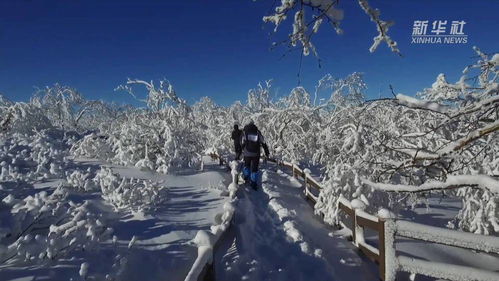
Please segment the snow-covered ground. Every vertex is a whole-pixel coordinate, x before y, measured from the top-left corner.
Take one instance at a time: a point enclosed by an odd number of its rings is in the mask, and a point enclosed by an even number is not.
[[[438,263],[443,263],[459,265],[499,272],[499,253],[489,253],[477,252],[460,248],[411,239],[398,237],[396,243],[397,255],[405,256]],[[444,228],[448,221],[452,219],[461,207],[461,201],[450,198],[438,199],[440,198],[430,198],[427,206],[423,205],[418,206],[412,210],[408,209],[400,213],[404,219],[430,226],[435,226]],[[416,280],[434,280],[430,278],[422,276],[418,276]],[[404,276],[407,274],[400,274]]]
[[[379,280],[377,265],[361,254],[346,238],[348,232],[327,227],[314,213],[312,206],[304,198],[302,184],[291,176],[272,165],[268,165],[263,172],[263,188],[256,192],[243,185],[239,195],[240,200],[237,209],[235,223],[229,236],[215,254],[215,268],[217,280]],[[427,260],[475,267],[499,272],[499,255],[478,253],[467,250],[408,239],[398,238],[396,244],[397,254]],[[443,200],[430,198],[428,206],[418,206],[413,210],[406,210],[401,213],[404,219],[429,225],[444,227],[460,208],[460,201],[447,198]],[[366,231],[366,241],[376,246],[378,240],[373,233]],[[410,274],[400,272],[397,276],[397,280],[411,280]],[[418,276],[415,280],[435,280],[424,276]]]
[[[221,167],[207,159],[203,171],[187,169],[167,175],[144,171],[134,168],[113,165],[90,159],[78,159],[73,162],[73,169],[93,174],[104,166],[109,167],[122,178],[130,178],[148,180],[162,187],[159,195],[167,198],[149,211],[143,212],[125,208],[119,210],[102,198],[101,190],[88,192],[70,190],[67,200],[76,203],[88,202],[86,206],[88,212],[97,215],[102,224],[114,230],[111,236],[88,250],[78,248],[66,253],[63,257],[32,262],[27,261],[13,263],[7,261],[0,264],[0,280],[75,280],[82,280],[82,274],[88,280],[183,280],[197,255],[197,249],[188,243],[196,234],[198,230],[207,229],[213,224],[215,214],[220,211],[227,197],[221,196],[224,187],[230,180],[230,175]],[[52,178],[28,186],[22,190],[10,190],[8,185],[3,185],[0,194],[2,199],[9,194],[20,199],[29,194],[34,194],[44,191],[51,193],[64,179]],[[0,215],[4,212],[10,211],[6,208],[1,208]]]
[[[294,179],[281,171],[276,171],[270,164],[263,175],[263,189],[255,191],[243,185],[241,188],[239,204],[237,208],[235,223],[231,231],[231,236],[216,253],[215,259],[216,280],[346,280],[345,275],[354,280],[373,280],[377,269],[358,254],[348,241],[335,234],[314,215],[313,208],[303,199],[301,185]]]
[[[24,154],[20,149],[10,149],[5,159],[10,164],[2,164],[2,183],[0,187],[0,232],[3,244],[9,246],[0,248],[0,280],[183,280],[197,256],[197,249],[191,241],[199,230],[210,230],[228,197],[227,185],[231,182],[231,176],[226,167],[220,166],[208,157],[203,157],[204,171],[188,168],[172,170],[166,175],[139,168],[121,166],[94,159],[64,157],[64,151],[48,147],[36,148],[44,141],[38,141],[30,147],[33,161],[44,165],[44,155],[50,155],[53,164],[49,171],[37,167],[35,172],[30,161],[17,160]],[[262,186],[257,192],[242,184],[239,190],[234,223],[215,251],[215,272],[217,280],[373,280],[379,279],[377,265],[366,258],[346,238],[349,232],[328,227],[314,213],[313,206],[304,199],[302,183],[273,164],[263,165]],[[485,254],[398,237],[396,245],[397,254],[432,261],[465,265],[499,272],[499,256],[492,254]],[[430,198],[427,206],[420,205],[399,212],[404,219],[433,226],[445,227],[461,208],[461,201],[446,197],[442,199]],[[366,241],[376,246],[376,235],[366,231]],[[408,273],[398,273],[398,280],[411,280]],[[418,275],[417,280],[433,280]],[[59,214],[66,211],[71,215]]]

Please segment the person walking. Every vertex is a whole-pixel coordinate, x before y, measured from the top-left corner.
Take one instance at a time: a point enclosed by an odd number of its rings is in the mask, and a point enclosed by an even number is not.
[[[237,124],[235,124],[232,133],[231,137],[234,143],[235,152],[236,156],[235,159],[239,161],[242,153],[242,149],[241,140],[242,132],[239,128]]]
[[[263,147],[266,157],[269,158],[269,150],[267,145],[263,136],[256,126],[252,120],[244,128],[241,141],[243,152],[244,159],[243,176],[246,182],[250,181],[249,182],[251,187],[256,190],[257,188],[259,176],[259,164],[261,148]]]

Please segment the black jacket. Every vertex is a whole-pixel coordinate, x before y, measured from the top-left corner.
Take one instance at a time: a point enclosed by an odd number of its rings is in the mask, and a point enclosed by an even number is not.
[[[232,131],[231,139],[232,138],[234,142],[234,146],[237,148],[241,148],[241,142],[242,130],[236,129]]]
[[[269,156],[269,150],[264,138],[262,134],[254,124],[249,124],[244,127],[244,131],[242,137],[241,144],[242,142],[243,153],[245,157],[255,157],[260,156],[261,146],[263,148],[267,157]]]

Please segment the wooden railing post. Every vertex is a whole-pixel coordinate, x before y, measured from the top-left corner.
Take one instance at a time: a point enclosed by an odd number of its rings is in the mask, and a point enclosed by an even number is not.
[[[305,175],[304,178],[304,185],[306,193],[308,194],[307,178],[307,175]]]
[[[365,203],[358,199],[355,199],[351,201],[352,210],[353,208],[354,212],[354,224],[353,228],[355,229],[354,245],[358,247],[360,243],[364,243],[364,228],[357,223],[357,214],[358,210],[364,210],[366,207]]]
[[[379,222],[383,225],[382,226],[379,231],[379,263],[380,279],[384,281],[394,281],[396,276],[397,265],[395,249],[395,235],[396,229],[394,217],[395,219],[395,215],[391,212],[385,209],[380,209],[378,213]]]
[[[310,194],[307,183],[308,178],[310,175],[308,170],[306,168],[303,172],[304,184],[304,192],[306,197],[308,198],[309,192]]]
[[[381,218],[379,220],[380,227],[378,235],[379,243],[379,247],[378,245],[379,251],[379,269],[380,279],[384,281],[386,280],[386,267],[385,246],[385,219]]]
[[[342,203],[340,199],[338,203],[338,208],[344,211],[352,221],[352,230],[351,228],[352,236],[352,242],[356,240],[355,235],[356,237],[355,230],[355,211],[348,206]],[[342,197],[342,195],[339,196]],[[348,205],[350,205],[349,203]]]

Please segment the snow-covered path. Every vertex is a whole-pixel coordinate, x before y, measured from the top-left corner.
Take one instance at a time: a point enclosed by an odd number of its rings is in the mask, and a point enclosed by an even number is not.
[[[312,205],[304,199],[302,184],[296,179],[272,165],[268,165],[264,167],[262,188],[256,192],[244,185],[241,185],[235,223],[228,238],[215,254],[215,262],[216,280],[351,280],[380,280],[377,265],[362,254],[344,237],[345,232],[329,228],[314,214]],[[398,254],[427,260],[465,265],[496,271],[499,257],[493,254],[473,253],[468,250],[407,239],[398,239],[396,245]],[[448,199],[444,202],[431,199],[429,209],[421,206],[401,213],[406,219],[425,224],[443,227],[442,222],[450,220],[458,202]],[[365,238],[373,244],[377,245],[377,237],[368,231]],[[399,272],[396,280],[411,280],[408,273]],[[436,279],[418,275],[417,280],[434,280]],[[429,221],[427,216],[440,219],[440,222]]]
[[[280,171],[275,172],[275,166],[269,165],[264,169],[263,184],[263,189],[254,191],[243,185],[240,192],[235,221],[229,237],[215,254],[215,262],[216,280],[374,280],[378,277],[376,267],[359,256],[347,240],[340,237],[331,236],[331,230],[321,223],[301,194],[300,184],[290,176]]]
[[[164,207],[157,210],[150,216],[140,217],[130,215],[118,221],[112,226],[120,240],[129,241],[134,235],[138,238],[133,250],[128,257],[128,268],[125,280],[183,280],[197,255],[197,249],[187,244],[196,234],[198,230],[207,229],[213,224],[215,214],[220,212],[226,197],[221,197],[218,190],[208,188],[226,185],[229,180],[229,176],[223,167],[218,166],[217,163],[206,160],[204,171],[187,170],[167,175],[144,171],[137,169],[111,165],[113,171],[117,172],[122,176],[164,182],[168,189],[168,200]]]

